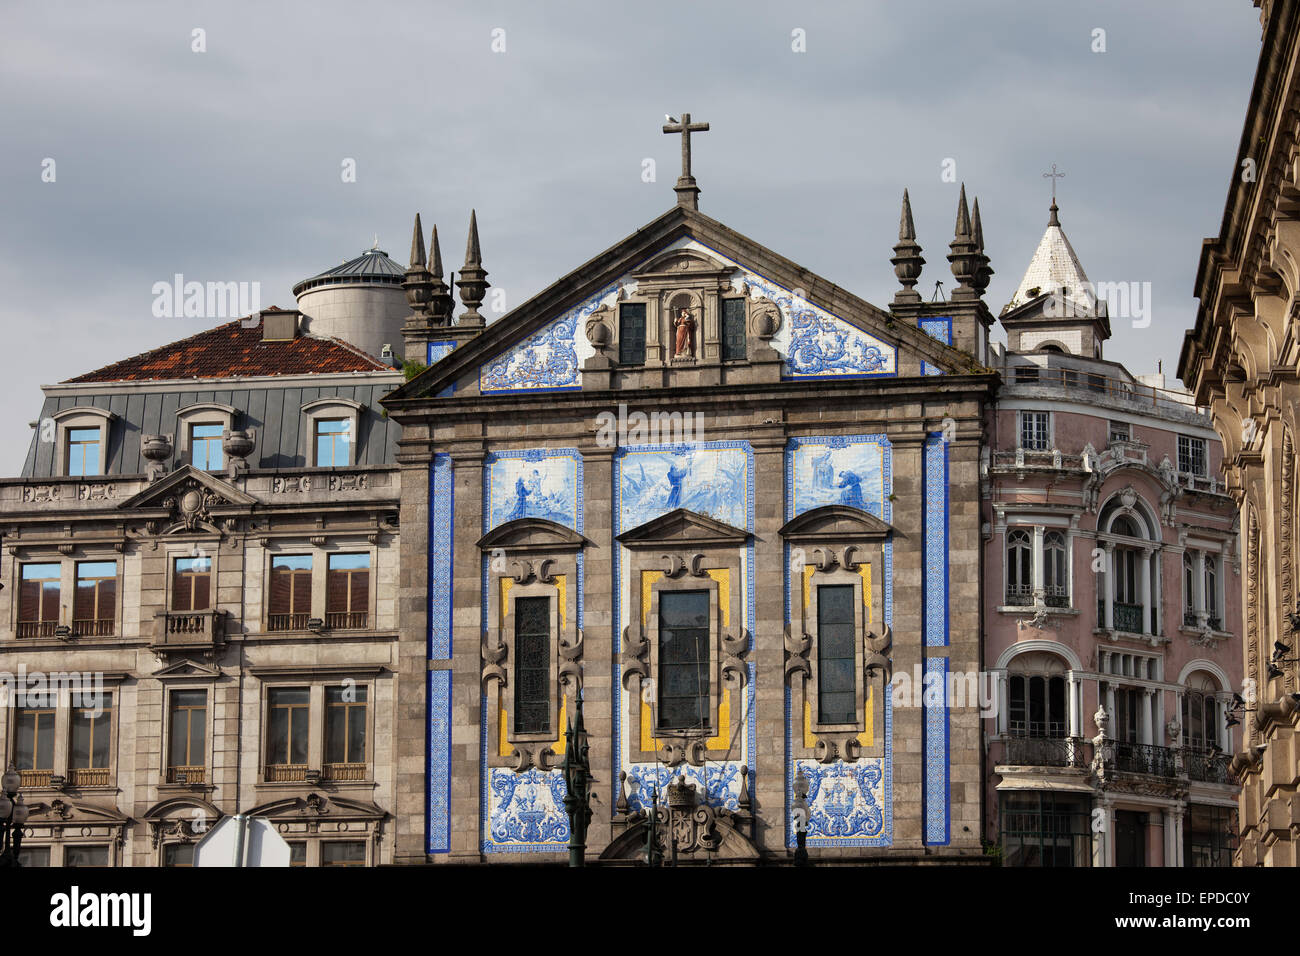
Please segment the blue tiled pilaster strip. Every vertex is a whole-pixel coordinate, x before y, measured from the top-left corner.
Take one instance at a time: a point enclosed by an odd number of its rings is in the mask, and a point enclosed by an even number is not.
[[[948,661],[946,657],[936,657],[925,660],[925,685],[923,690],[924,714],[924,842],[928,845],[946,845],[950,839],[949,727],[947,692]]]
[[[927,648],[945,648],[949,646],[949,501],[948,446],[941,433],[932,433],[923,446],[924,500],[924,592],[923,619],[924,643]],[[925,660],[924,713],[924,816],[925,844],[948,844],[950,837],[949,722],[947,691],[948,659],[936,655]]]
[[[453,545],[454,490],[451,457],[446,454],[434,454],[431,479],[430,526],[428,585],[429,603],[428,612],[429,632],[428,657],[435,660],[448,659],[452,656],[451,625],[451,584]]]
[[[437,670],[428,673],[428,730],[429,748],[427,814],[427,832],[428,852],[433,854],[450,852],[451,707],[451,671]]]

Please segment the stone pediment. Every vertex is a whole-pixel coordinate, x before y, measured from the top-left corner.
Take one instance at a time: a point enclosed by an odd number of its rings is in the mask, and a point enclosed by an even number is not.
[[[330,815],[341,818],[379,820],[387,816],[386,811],[372,802],[358,801],[335,795],[328,796],[314,791],[303,797],[290,797],[263,804],[246,811],[247,815],[268,818],[300,818],[306,816],[325,816]]]
[[[186,465],[123,502],[118,507],[123,510],[164,512],[166,516],[162,520],[168,525],[159,529],[165,533],[181,530],[193,531],[201,528],[215,531],[213,515],[251,509],[257,500],[228,483],[202,471]]]
[[[196,818],[195,810],[200,811],[199,819],[205,820],[208,827],[215,824],[225,814],[212,803],[194,796],[177,796],[165,799],[153,805],[141,816],[145,821],[154,822],[179,817],[188,820]]]
[[[28,825],[55,825],[71,823],[86,825],[104,824],[117,825],[129,822],[129,818],[114,807],[104,806],[60,797],[56,797],[48,801],[40,801],[29,804],[29,818]]]
[[[809,510],[793,518],[780,529],[783,538],[810,541],[826,541],[856,538],[883,539],[894,530],[890,524],[865,511],[845,505],[832,504]]]
[[[748,532],[712,518],[683,508],[679,508],[618,535],[618,540],[628,548],[653,547],[670,544],[679,547],[729,547],[744,545],[752,537]]]
[[[221,670],[190,659],[181,659],[150,674],[151,678],[163,680],[179,678],[194,678],[214,680],[224,676]]]
[[[589,542],[584,536],[558,523],[541,518],[529,517],[507,522],[498,526],[478,540],[478,548],[485,550],[501,549],[507,551],[532,552],[547,552],[577,550]]]
[[[729,275],[736,271],[735,267],[707,256],[689,248],[684,248],[670,251],[655,257],[647,264],[634,270],[630,275],[637,279],[672,279],[686,277],[717,276]]]

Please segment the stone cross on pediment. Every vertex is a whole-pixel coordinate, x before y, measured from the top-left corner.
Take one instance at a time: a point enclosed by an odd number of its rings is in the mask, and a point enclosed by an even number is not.
[[[665,134],[681,134],[681,147],[682,171],[675,187],[678,197],[678,204],[694,209],[698,208],[698,189],[691,171],[691,149],[690,136],[692,132],[709,131],[709,123],[691,123],[691,113],[683,113],[679,121],[669,115],[665,116],[666,122],[662,129]]]

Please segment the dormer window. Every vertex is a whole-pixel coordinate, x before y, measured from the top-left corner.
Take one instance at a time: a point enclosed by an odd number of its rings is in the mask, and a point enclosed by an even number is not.
[[[329,418],[331,419],[315,419],[315,464],[320,467],[347,466],[351,460],[350,448],[351,444],[351,423],[349,419]]]
[[[52,417],[57,427],[55,473],[73,477],[86,477],[106,474],[108,443],[110,424],[115,416],[106,410],[92,407],[73,407],[57,413]]]
[[[222,435],[223,424],[210,423],[197,423],[190,426],[190,463],[197,469],[210,472],[222,470],[223,466]]]

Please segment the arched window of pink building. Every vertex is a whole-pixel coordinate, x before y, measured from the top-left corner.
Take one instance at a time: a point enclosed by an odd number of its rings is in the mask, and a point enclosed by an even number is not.
[[[1100,628],[1109,631],[1138,634],[1159,634],[1159,554],[1161,541],[1158,522],[1147,505],[1131,487],[1111,498],[1101,510],[1098,521],[1098,542],[1107,555],[1098,579],[1098,620]]]
[[[1025,529],[1014,529],[1007,532],[1007,556],[1006,605],[1029,605],[1033,603],[1033,588],[1032,573],[1033,551],[1031,532]]]
[[[1062,531],[1048,531],[1044,537],[1044,555],[1043,582],[1045,591],[1044,604],[1053,607],[1070,607],[1068,559],[1066,537]]]

